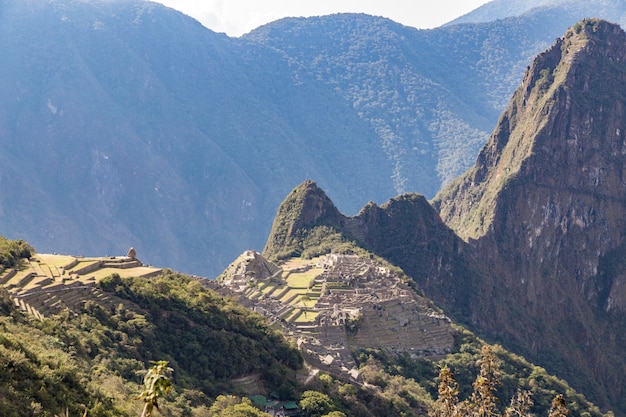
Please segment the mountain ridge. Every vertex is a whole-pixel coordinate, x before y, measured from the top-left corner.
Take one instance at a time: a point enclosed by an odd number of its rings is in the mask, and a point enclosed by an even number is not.
[[[473,168],[437,195],[431,207],[423,196],[408,194],[394,198],[380,207],[370,202],[354,217],[309,216],[309,222],[292,221],[310,236],[322,226],[331,237],[326,245],[340,248],[342,243],[350,240],[403,269],[431,299],[444,308],[447,313],[567,378],[603,407],[613,407],[617,413],[623,413],[623,359],[626,355],[621,330],[625,322],[623,281],[626,274],[624,233],[626,229],[625,170],[626,143],[622,138],[626,94],[622,82],[626,77],[626,33],[618,26],[595,18],[578,22],[533,62]],[[310,241],[299,240],[301,253]],[[330,210],[308,207],[322,213]]]
[[[612,280],[601,272],[602,264],[608,253],[622,252],[624,223],[623,142],[620,138],[623,122],[624,91],[619,85],[625,74],[626,35],[619,26],[596,20],[584,20],[573,27],[531,65],[509,108],[503,115],[489,142],[481,152],[476,166],[437,196],[433,202],[444,220],[475,248],[477,257],[484,260],[494,275],[502,277],[500,283],[485,281],[478,284],[481,292],[500,284],[506,289],[494,302],[502,306],[518,305],[510,310],[502,309],[497,316],[478,313],[483,326],[491,331],[500,328],[501,335],[533,358],[549,358],[567,351],[565,361],[570,364],[564,375],[573,376],[584,368],[590,388],[595,380],[601,383],[592,390],[601,403],[622,404],[622,377],[608,358],[624,357],[614,326],[624,318],[621,312],[614,314],[606,307]],[[540,326],[510,326],[519,313],[551,330],[537,331]],[[612,307],[619,309],[621,293],[614,292]],[[614,270],[614,280],[622,273]]]
[[[108,2],[23,2],[8,0],[3,3],[0,48],[6,59],[0,70],[0,85],[5,93],[0,104],[1,187],[0,228],[5,235],[26,239],[44,251],[91,254],[121,253],[133,245],[148,265],[158,260],[177,269],[205,276],[216,276],[242,250],[262,247],[281,197],[306,178],[315,178],[345,213],[357,213],[363,200],[382,202],[403,192],[419,192],[430,198],[446,183],[471,166],[529,60],[582,16],[562,8],[478,25],[459,25],[420,31],[387,20],[363,15],[339,15],[275,22],[238,39],[212,32],[190,18],[156,4],[131,0]],[[608,11],[595,0],[583,3],[586,10]],[[101,239],[84,239],[83,230],[96,231]],[[624,6],[618,1],[611,10]]]

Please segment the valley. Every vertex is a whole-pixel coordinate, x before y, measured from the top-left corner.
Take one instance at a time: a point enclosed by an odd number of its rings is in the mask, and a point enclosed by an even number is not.
[[[280,19],[236,39],[212,32],[186,16],[153,3],[136,0],[53,1],[49,2],[8,0],[0,5],[0,89],[0,372],[0,416],[137,416],[136,394],[150,363],[169,363],[173,390],[163,403],[163,416],[213,417],[238,408],[259,416],[250,401],[302,404],[305,416],[478,417],[489,396],[489,416],[526,416],[621,417],[626,416],[626,143],[626,61],[625,2],[614,0],[529,0],[523,5],[497,0],[449,25],[431,30],[414,30],[380,17],[356,14]],[[138,248],[145,265],[133,247],[125,256],[78,256],[49,253],[123,253],[130,241]],[[478,391],[486,380],[493,384],[486,397]],[[441,415],[443,393],[452,405]],[[318,401],[319,410],[309,413],[305,404]],[[520,412],[526,394],[535,402]]]

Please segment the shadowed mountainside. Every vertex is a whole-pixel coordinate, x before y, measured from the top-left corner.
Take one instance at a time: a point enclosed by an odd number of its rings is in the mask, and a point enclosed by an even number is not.
[[[623,410],[623,359],[626,355],[621,328],[624,324],[626,299],[621,288],[625,269],[622,261],[625,247],[626,211],[624,172],[626,149],[623,138],[626,102],[626,35],[618,26],[595,20],[586,20],[576,25],[534,61],[474,167],[438,195],[434,201],[445,222],[467,240],[497,279],[481,281],[477,293],[484,293],[495,287],[507,288],[492,303],[500,306],[496,315],[479,310],[481,299],[476,300],[475,322],[538,361],[549,362],[562,358],[563,376],[585,375],[590,389],[597,382],[593,395],[603,404],[611,403]]]
[[[581,16],[562,8],[479,25],[459,25],[422,32],[388,20],[364,15],[337,15],[307,19],[285,19],[263,27],[237,40],[211,32],[195,21],[161,5],[135,0],[56,2],[6,0],[0,11],[0,50],[4,58],[0,70],[0,188],[0,231],[10,237],[26,239],[41,251],[90,255],[123,253],[133,245],[147,264],[158,263],[205,276],[217,275],[240,251],[261,246],[278,202],[296,183],[315,177],[343,211],[355,213],[362,201],[384,201],[400,192],[415,191],[430,196],[472,164],[529,60]],[[602,13],[607,9],[594,2],[585,2],[586,10]]]

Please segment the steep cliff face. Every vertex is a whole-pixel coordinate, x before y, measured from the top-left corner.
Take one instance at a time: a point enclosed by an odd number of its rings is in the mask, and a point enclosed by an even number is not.
[[[421,195],[404,194],[380,206],[369,203],[354,218],[341,215],[325,194],[310,181],[293,190],[280,208],[266,250],[268,255],[301,253],[315,246],[324,251],[350,240],[394,263],[415,279],[424,292],[456,318],[469,323],[492,340],[511,347],[567,380],[603,407],[614,409],[618,415],[625,415],[626,306],[626,35],[618,26],[597,20],[585,20],[574,26],[533,62],[475,165],[434,199],[434,210]]]
[[[584,20],[573,27],[549,49],[533,62],[474,167],[438,195],[433,202],[445,222],[470,244],[493,278],[483,279],[479,285],[480,291],[498,288],[498,297],[491,302],[498,306],[498,315],[481,314],[480,306],[474,305],[475,323],[521,350],[553,371],[560,370],[562,376],[576,378],[600,404],[626,410],[623,373],[626,355],[624,332],[626,304],[624,255],[626,251],[626,34],[616,25],[597,20]],[[551,362],[559,356],[564,363]]]
[[[475,277],[481,275],[466,244],[447,226],[443,223],[438,214],[423,196],[415,194],[404,194],[390,200],[381,206],[369,203],[356,216],[348,218],[344,221],[344,230],[363,247],[399,266],[426,290],[429,296],[450,307],[449,311],[454,312],[457,317],[466,317],[472,314],[469,302],[472,299],[468,295],[473,293]]]

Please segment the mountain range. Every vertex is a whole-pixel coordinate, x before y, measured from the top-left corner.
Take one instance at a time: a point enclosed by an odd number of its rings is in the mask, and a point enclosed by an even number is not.
[[[542,42],[530,22],[552,24],[581,11],[582,3],[528,3],[520,16],[484,23],[454,23],[434,31],[418,31],[363,14],[275,21],[236,40],[210,32],[191,19],[152,3],[128,1],[48,3],[31,1],[2,3],[0,45],[7,58],[0,69],[5,105],[1,106],[0,227],[46,251],[118,251],[132,244],[157,262],[193,272],[219,267],[230,251],[270,230],[262,255],[275,263],[335,253],[365,257],[369,262],[352,284],[367,276],[383,286],[372,292],[349,289],[367,301],[374,312],[360,322],[371,332],[385,320],[408,330],[426,320],[418,306],[446,332],[436,349],[424,349],[446,357],[439,363],[397,354],[393,361],[360,340],[354,358],[365,374],[375,362],[376,384],[386,389],[392,382],[422,392],[411,411],[423,412],[434,390],[433,368],[456,361],[475,366],[478,341],[461,327],[448,328],[448,316],[490,341],[525,356],[568,382],[605,410],[625,415],[626,237],[626,140],[626,35],[619,25],[595,18],[575,23],[527,64],[521,83],[504,98],[499,95],[527,52]],[[146,358],[155,352],[174,360],[186,388],[173,409],[210,404],[204,396],[236,387],[232,379],[259,371],[268,385],[295,396],[301,357],[256,315],[206,289],[220,284],[164,271],[158,278],[82,277],[88,283],[62,289],[98,292],[89,303],[69,295],[76,312],[61,311],[66,322],[26,319],[13,305],[28,309],[22,291],[29,284],[33,302],[54,306],[45,286],[80,279],[72,270],[80,258],[45,272],[40,260],[24,260],[35,272],[23,276],[2,266],[2,285],[17,276],[19,282],[1,300],[4,348],[19,351],[1,358],[8,365],[21,365],[10,384],[24,384],[23,371],[39,382],[60,377],[79,387],[73,411],[108,400],[102,415],[110,415],[117,406],[133,413],[119,389],[101,393],[90,361],[97,359],[105,381],[122,388]],[[262,260],[263,286],[255,285],[256,270],[244,270],[233,284],[272,308],[278,320],[307,314],[311,298],[341,299],[346,264],[338,264],[323,284],[307,272],[324,265],[293,265],[284,278],[278,267]],[[20,404],[35,409],[46,401],[59,410],[64,384],[57,393],[23,388],[11,391]],[[546,395],[547,372],[514,358],[521,383]],[[338,305],[325,300],[325,318],[338,320],[340,332],[358,331],[359,316],[339,316]],[[418,291],[412,305],[392,300],[403,317],[392,317],[378,301],[385,291],[388,295]],[[494,129],[467,170],[464,161],[486,124],[500,106]],[[380,192],[396,195],[379,206],[372,197],[354,216],[342,214],[357,198]],[[215,356],[225,365],[198,393],[195,371],[205,371]],[[432,190],[411,194],[411,172],[418,178],[436,177]],[[285,196],[271,227],[258,226],[274,200]],[[621,2],[597,2],[595,11],[624,16]],[[229,356],[231,342],[239,358],[254,351],[269,369]],[[492,2],[479,16],[509,12],[505,2]],[[64,363],[41,358],[45,343],[60,353]],[[310,180],[280,195],[290,181],[320,176],[319,184]],[[337,401],[354,401],[356,391],[345,388]],[[31,351],[13,333],[39,341]],[[9,249],[31,250],[24,242],[7,241]],[[429,379],[421,388],[412,386],[409,376]],[[82,357],[84,369],[72,362],[71,350]],[[600,414],[576,393],[587,413]],[[410,353],[411,335],[398,338]],[[103,308],[101,296],[120,304]],[[222,337],[219,355],[209,346]],[[399,400],[395,397],[379,403],[381,409]],[[393,288],[384,288],[385,277],[393,277]],[[512,47],[498,49],[498,39]],[[287,366],[273,373],[276,362]],[[40,373],[34,362],[47,364]],[[189,358],[202,357],[202,367]],[[48,239],[42,247],[36,236]]]
[[[591,18],[578,22],[533,61],[473,167],[443,189],[430,203],[420,194],[402,194],[381,206],[368,203],[355,217],[343,216],[315,182],[305,182],[289,194],[280,209],[263,255],[275,259],[341,247],[341,242],[352,241],[399,266],[424,292],[455,319],[554,372],[588,395],[596,404],[622,414],[625,408],[624,375],[626,353],[624,336],[626,295],[622,287],[626,273],[626,203],[624,199],[626,183],[626,142],[623,138],[626,102],[626,33],[617,25]],[[328,240],[320,243],[320,234],[328,235]]]
[[[581,17],[593,15],[620,22],[625,12],[622,1],[527,3],[524,9],[504,7],[512,2],[493,2],[478,10],[491,10],[483,23],[455,24],[432,30],[416,30],[382,18],[351,14],[282,20],[263,26],[238,39],[215,33],[182,14],[156,4],[134,0],[78,2],[68,1],[4,0],[0,12],[0,84],[3,91],[0,108],[0,230],[5,236],[27,240],[40,250],[79,254],[120,254],[135,246],[142,260],[205,276],[216,276],[241,250],[262,247],[278,203],[295,184],[314,177],[344,212],[356,212],[363,201],[384,201],[402,192],[420,192],[429,198],[472,164],[531,59]]]

